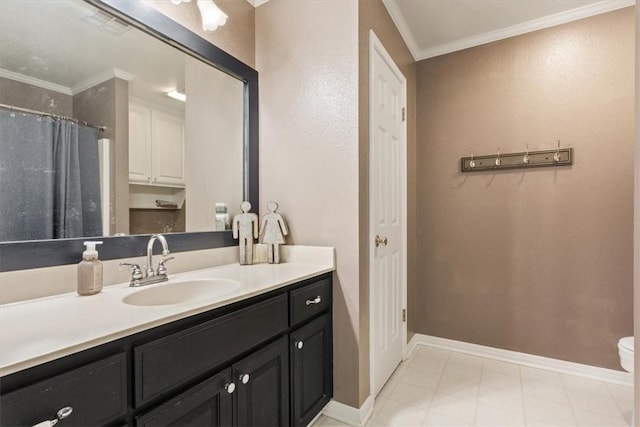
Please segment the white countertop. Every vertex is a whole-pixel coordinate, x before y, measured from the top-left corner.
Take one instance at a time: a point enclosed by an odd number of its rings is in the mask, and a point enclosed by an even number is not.
[[[75,293],[65,294],[8,304],[0,305],[0,377],[160,325],[258,295],[324,273],[334,270],[333,248],[316,248],[331,251],[329,256],[319,256],[316,264],[309,262],[311,257],[303,257],[280,264],[259,264],[248,266],[234,264],[171,275],[168,283],[132,288],[124,284],[106,287],[101,293],[91,296],[80,296]],[[205,278],[231,279],[240,282],[240,288],[224,295],[171,305],[151,306],[140,306],[125,304],[122,299],[133,293],[156,286],[167,286],[176,281]],[[179,292],[179,284],[175,284],[176,291]]]

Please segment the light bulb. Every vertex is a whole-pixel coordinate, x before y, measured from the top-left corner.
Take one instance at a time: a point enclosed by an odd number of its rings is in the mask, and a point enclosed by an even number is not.
[[[197,3],[202,17],[203,29],[206,31],[213,31],[217,29],[217,27],[225,24],[227,19],[227,15],[223,11],[218,8],[212,0],[198,0]]]

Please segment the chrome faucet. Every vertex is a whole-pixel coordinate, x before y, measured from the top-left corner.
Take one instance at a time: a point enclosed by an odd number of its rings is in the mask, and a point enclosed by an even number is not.
[[[168,280],[166,262],[175,258],[173,257],[167,257],[170,253],[167,242],[164,236],[160,234],[155,234],[150,236],[147,246],[147,262],[145,271],[143,272],[138,264],[134,264],[125,262],[120,263],[120,266],[131,266],[132,270],[130,286],[134,287],[157,283],[163,282]],[[162,246],[162,254],[164,258],[158,263],[157,270],[154,271],[152,258],[153,256],[153,247],[156,240],[160,242]]]
[[[155,234],[150,236],[147,246],[147,254],[146,277],[149,277],[155,275],[152,262],[153,252],[153,247],[156,240],[160,242],[162,246],[162,255],[166,257],[170,253],[167,242],[165,238],[162,234]]]

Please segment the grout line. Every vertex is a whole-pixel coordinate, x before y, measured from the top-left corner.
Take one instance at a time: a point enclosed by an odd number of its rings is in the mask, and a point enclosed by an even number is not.
[[[518,366],[518,372],[520,381],[520,385],[522,400],[521,404],[522,406],[522,411],[524,424],[526,425],[528,424],[527,419],[525,400],[524,385],[524,379],[522,374],[521,367],[520,365],[516,365]]]

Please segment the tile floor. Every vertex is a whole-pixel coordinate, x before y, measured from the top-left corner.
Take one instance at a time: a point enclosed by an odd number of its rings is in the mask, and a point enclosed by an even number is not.
[[[373,415],[366,425],[372,427],[376,426],[481,427],[568,427],[577,426],[608,427],[629,426],[633,407],[633,388],[549,371],[419,345],[408,360],[401,364],[377,397]],[[313,427],[337,427],[345,425],[322,415]]]

